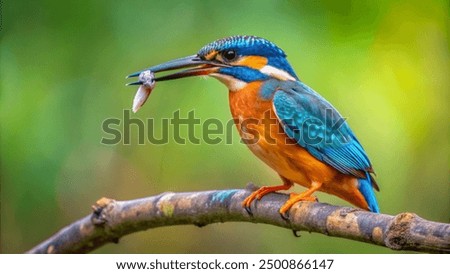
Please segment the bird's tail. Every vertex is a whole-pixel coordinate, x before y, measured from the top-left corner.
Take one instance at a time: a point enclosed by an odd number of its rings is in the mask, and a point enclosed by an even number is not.
[[[366,173],[366,178],[359,178],[358,181],[359,183],[358,188],[361,193],[365,199],[368,205],[370,211],[377,213],[379,213],[379,207],[375,196],[374,189],[374,188],[378,190],[378,187],[375,182],[372,176],[367,172]]]

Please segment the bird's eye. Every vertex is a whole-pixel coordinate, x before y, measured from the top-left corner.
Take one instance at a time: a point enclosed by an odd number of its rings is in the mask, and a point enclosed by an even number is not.
[[[237,55],[235,51],[233,50],[227,50],[222,53],[222,57],[227,61],[231,61],[236,58]]]

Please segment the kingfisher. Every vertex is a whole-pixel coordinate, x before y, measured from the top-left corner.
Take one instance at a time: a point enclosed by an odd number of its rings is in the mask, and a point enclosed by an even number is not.
[[[200,49],[197,54],[169,61],[132,74],[127,77],[136,77],[146,70],[155,73],[166,71],[179,70],[172,73],[155,77],[156,82],[195,76],[211,76],[222,82],[229,89],[229,103],[232,116],[242,139],[253,153],[281,176],[281,184],[273,186],[263,186],[252,193],[241,204],[251,215],[251,203],[270,193],[289,190],[295,183],[307,189],[300,193],[290,193],[289,198],[279,210],[282,217],[288,217],[290,208],[299,201],[317,201],[313,192],[320,191],[337,196],[360,208],[373,212],[380,213],[374,190],[380,191],[374,177],[374,171],[367,154],[344,118],[328,101],[300,80],[287,60],[285,52],[273,43],[261,37],[245,35],[227,37],[211,42]],[[130,84],[142,84],[141,80]]]

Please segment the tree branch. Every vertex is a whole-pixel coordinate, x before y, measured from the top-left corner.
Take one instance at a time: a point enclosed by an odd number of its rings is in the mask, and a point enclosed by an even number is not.
[[[121,237],[131,233],[157,227],[186,224],[193,224],[200,227],[209,224],[221,222],[248,222],[269,224],[297,231],[305,231],[321,233],[330,236],[345,238],[380,245],[396,250],[410,250],[422,252],[441,253],[450,253],[450,224],[427,221],[412,213],[403,213],[393,216],[382,214],[377,214],[353,208],[333,206],[321,203],[301,202],[294,205],[290,211],[290,220],[286,221],[277,212],[287,199],[288,195],[275,193],[264,196],[261,200],[252,204],[253,217],[249,215],[241,205],[243,199],[251,193],[251,189],[240,190],[236,189],[185,193],[163,193],[157,196],[127,201],[117,201],[105,198],[100,199],[93,207],[93,213],[64,228],[50,238],[28,251],[27,253],[83,253],[92,251],[109,242],[117,243]]]

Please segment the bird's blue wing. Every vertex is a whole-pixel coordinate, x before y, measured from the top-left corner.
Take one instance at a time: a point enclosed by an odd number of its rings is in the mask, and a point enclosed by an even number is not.
[[[316,158],[332,166],[344,174],[350,174],[360,178],[367,178],[369,172],[373,172],[370,162],[364,150],[359,142],[356,138],[345,120],[330,103],[309,87],[298,81],[296,82],[291,81],[280,84],[273,98],[273,104],[274,110],[283,127],[286,134],[291,138],[296,140],[299,145],[303,147]],[[376,183],[372,182],[375,188],[377,188]]]

